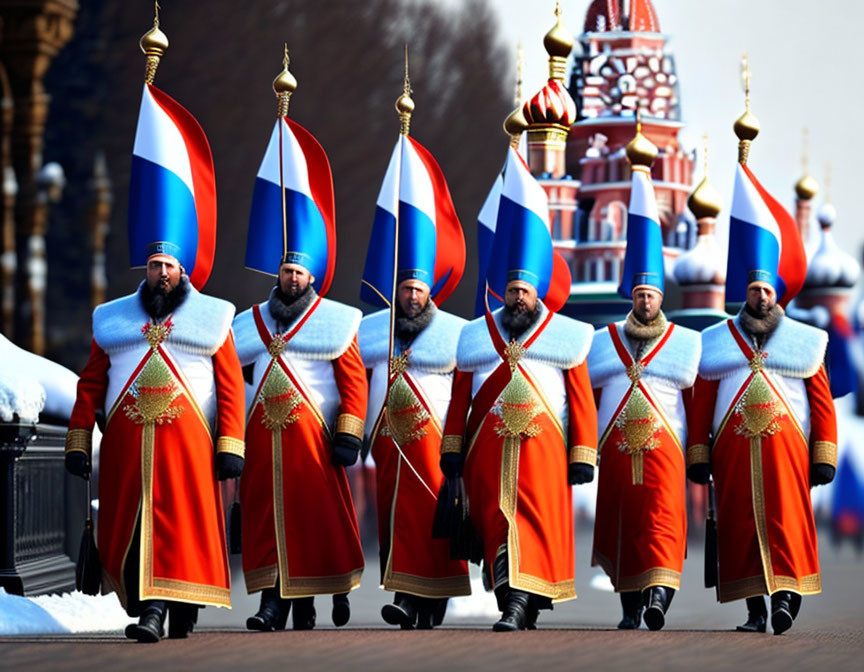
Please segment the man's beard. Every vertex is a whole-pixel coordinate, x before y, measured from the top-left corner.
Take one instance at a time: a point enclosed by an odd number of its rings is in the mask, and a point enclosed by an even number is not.
[[[396,308],[395,333],[398,339],[403,343],[407,344],[412,342],[431,322],[437,310],[433,300],[429,298],[425,306],[413,317],[409,317],[397,301]]]
[[[187,274],[183,273],[180,277],[180,282],[174,289],[166,291],[162,288],[161,283],[154,288],[150,287],[146,280],[140,285],[140,299],[145,310],[152,319],[161,319],[172,313],[182,304],[189,294],[191,285]]]
[[[511,339],[517,339],[529,328],[537,321],[540,315],[540,305],[538,301],[533,310],[521,310],[516,306],[509,306],[505,305],[501,318],[502,324],[508,331]]]
[[[278,284],[272,289],[268,302],[268,308],[271,315],[280,325],[287,327],[293,323],[312,303],[317,297],[317,293],[311,283],[296,296],[292,296],[282,291]]]
[[[766,337],[772,333],[777,327],[785,314],[784,309],[777,303],[764,315],[753,309],[746,302],[739,316],[740,323],[745,332],[752,336],[761,337]]]
[[[650,341],[660,336],[665,331],[667,324],[667,320],[661,309],[655,318],[649,322],[643,322],[632,310],[628,315],[625,321],[624,327],[625,335],[633,340],[642,341]]]

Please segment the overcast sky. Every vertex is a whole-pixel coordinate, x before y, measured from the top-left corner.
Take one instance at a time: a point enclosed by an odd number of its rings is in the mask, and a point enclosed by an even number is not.
[[[667,45],[677,61],[684,126],[680,136],[686,150],[702,146],[702,133],[709,133],[709,175],[725,202],[718,233],[725,243],[728,212],[738,145],[731,126],[745,108],[739,72],[742,51],[748,50],[752,74],[752,112],[758,117],[762,129],[751,150],[749,165],[765,187],[794,214],[794,184],[801,175],[802,128],[810,128],[810,171],[822,187],[814,202],[818,205],[823,201],[826,162],[831,162],[831,200],[839,211],[834,236],[858,258],[864,234],[854,200],[864,194],[859,178],[864,157],[864,90],[861,69],[861,32],[864,21],[864,3],[852,0],[654,0],[662,33],[670,36]],[[525,96],[531,95],[542,86],[547,75],[547,56],[541,42],[546,31],[554,25],[554,0],[489,0],[499,15],[502,39],[513,48],[514,74],[516,43],[521,40],[526,57]],[[576,36],[581,33],[589,0],[562,0],[564,25]],[[701,157],[693,184],[702,178]],[[444,0],[455,5],[463,0]]]

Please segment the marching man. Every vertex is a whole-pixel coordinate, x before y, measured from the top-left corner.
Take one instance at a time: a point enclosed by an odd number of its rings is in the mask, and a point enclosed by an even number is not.
[[[233,325],[240,359],[249,382],[246,467],[240,486],[243,568],[248,592],[261,592],[260,610],[247,620],[247,629],[265,631],[282,630],[291,611],[294,629],[312,629],[316,624],[314,595],[334,594],[332,618],[337,627],[349,622],[350,612],[347,593],[359,586],[364,563],[355,511],[344,468],[356,461],[362,439],[367,400],[367,381],[357,342],[361,311],[323,298],[331,283],[335,259],[335,229],[331,173],[324,150],[304,128],[287,118],[288,100],[297,83],[288,70],[287,53],[283,70],[273,84],[280,101],[279,115],[256,180],[247,244],[246,268],[270,274],[278,270],[277,281],[268,300],[238,315]]]
[[[658,151],[637,129],[637,135],[626,148],[632,167],[632,186],[627,231],[627,246],[620,294],[632,299],[632,310],[625,320],[596,332],[587,363],[598,404],[600,462],[592,564],[602,566],[620,596],[623,614],[619,629],[638,629],[643,615],[650,630],[661,630],[674,592],[679,589],[686,548],[685,462],[686,430],[685,410],[697,372],[700,353],[699,333],[668,322],[662,310],[664,275],[662,236],[649,170]]]

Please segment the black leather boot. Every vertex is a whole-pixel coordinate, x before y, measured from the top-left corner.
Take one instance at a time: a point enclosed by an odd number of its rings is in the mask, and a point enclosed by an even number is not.
[[[417,607],[412,595],[396,591],[393,604],[387,604],[382,607],[381,614],[384,621],[392,625],[398,625],[403,629],[413,629],[417,619]]]
[[[292,599],[293,613],[293,630],[309,630],[314,629],[316,622],[316,611],[314,605],[314,595],[313,597],[299,598]]]
[[[795,600],[796,595],[788,591],[779,591],[771,595],[771,623],[774,634],[778,635],[782,634],[792,626],[794,619],[800,607],[800,596]]]
[[[194,626],[197,622],[199,607],[196,605],[174,602],[168,603],[168,639],[182,639],[186,638],[193,632]]]
[[[285,629],[292,602],[281,598],[278,585],[272,588],[267,588],[262,591],[259,609],[255,615],[247,619],[246,626],[249,630],[266,632]]]
[[[506,601],[506,605],[503,611],[502,617],[498,622],[493,625],[493,631],[500,632],[506,632],[526,629],[526,612],[528,608],[530,599],[530,594],[524,591],[512,588],[507,592]]]
[[[159,641],[164,635],[164,624],[166,613],[166,605],[164,601],[149,600],[141,603],[141,615],[137,624],[130,624],[126,629],[125,634],[127,638],[136,640],[140,643],[154,643]]]
[[[654,586],[642,592],[645,597],[645,608],[643,619],[650,630],[655,631],[662,629],[665,624],[665,616],[669,606],[675,593],[674,589],[664,586]]]
[[[737,626],[736,630],[740,632],[761,633],[766,633],[767,617],[767,610],[763,596],[749,597],[746,600],[748,615],[747,621],[742,625]]]
[[[644,606],[642,593],[638,591],[628,591],[619,593],[623,616],[617,627],[618,629],[627,630],[638,629],[641,623],[643,610]]]
[[[447,609],[449,598],[436,599],[433,614],[433,624],[435,627],[442,625]]]
[[[347,593],[342,593],[332,595],[332,609],[331,616],[333,624],[337,627],[341,627],[345,625],[349,622],[351,614],[349,598]]]

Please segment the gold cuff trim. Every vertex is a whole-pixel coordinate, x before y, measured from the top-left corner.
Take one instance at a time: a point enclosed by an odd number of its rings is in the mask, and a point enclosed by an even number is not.
[[[216,451],[220,453],[227,453],[235,455],[245,459],[245,441],[226,436],[222,436],[218,438],[216,446]]]
[[[616,592],[623,592],[642,591],[651,587],[658,586],[663,586],[678,590],[680,590],[681,572],[667,568],[657,567],[648,570],[638,575],[630,577],[619,577],[615,587]]]
[[[821,592],[821,578],[820,573],[799,577],[775,576],[773,589],[768,588],[763,575],[722,583],[718,587],[718,601],[724,603],[736,600],[771,594],[780,590],[788,590],[804,595],[813,595]]]
[[[69,429],[66,436],[65,445],[65,453],[76,451],[83,452],[89,457],[92,449],[92,430],[77,428],[79,429]]]
[[[569,455],[569,463],[587,463],[596,466],[597,462],[597,450],[587,446],[578,445],[571,447]]]
[[[691,466],[695,464],[699,464],[708,463],[710,460],[710,451],[708,446],[704,444],[696,444],[688,447],[686,452],[687,454],[687,466]]]
[[[404,592],[421,597],[437,599],[471,595],[471,589],[469,577],[466,570],[466,575],[439,578],[425,577],[397,572],[391,572],[386,575],[382,583],[384,589],[396,592]]]
[[[447,435],[443,437],[441,447],[441,454],[456,453],[461,453],[463,441],[462,437],[457,435]]]
[[[363,439],[365,422],[360,418],[351,414],[343,413],[336,420],[334,434],[343,433],[353,436],[362,440]]]
[[[260,591],[267,588],[272,588],[276,586],[278,579],[278,568],[276,564],[268,566],[246,571],[244,575],[247,592],[249,594]]]
[[[837,461],[837,446],[835,443],[826,441],[815,441],[812,447],[812,463],[828,464],[836,467]]]

